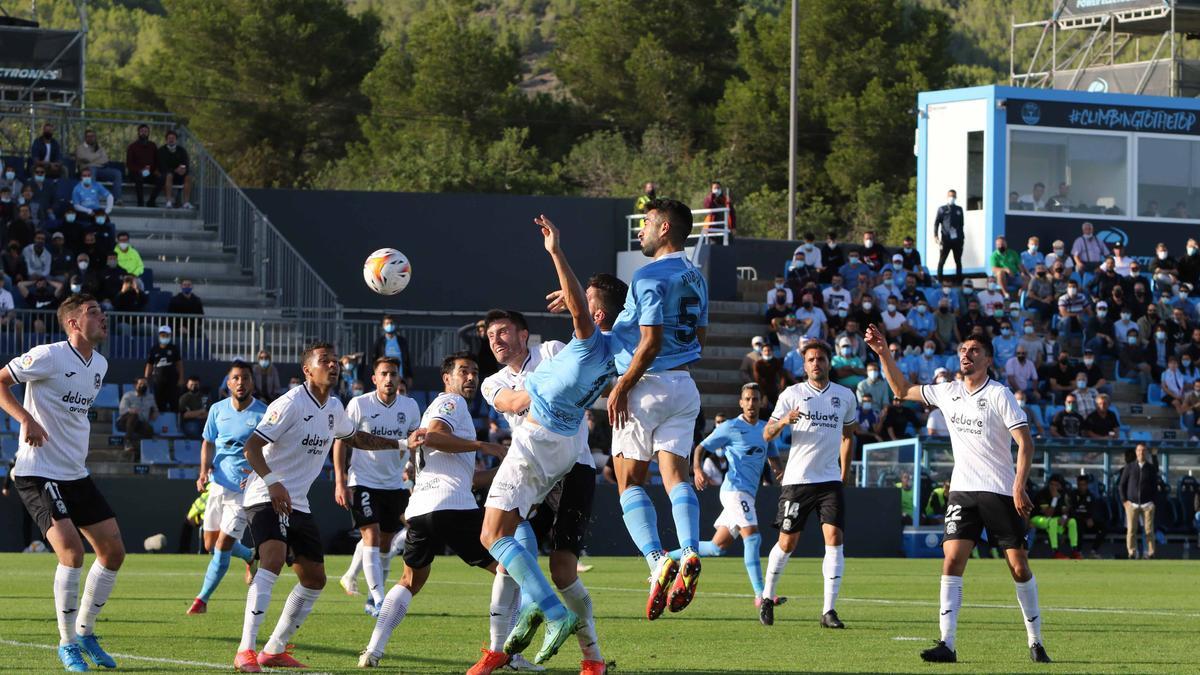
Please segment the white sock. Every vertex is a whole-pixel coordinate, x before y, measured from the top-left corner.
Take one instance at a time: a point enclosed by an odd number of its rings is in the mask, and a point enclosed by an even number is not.
[[[361,539],[360,539],[354,550],[350,566],[342,576],[343,579],[350,580],[355,580],[360,572],[363,568],[363,555],[364,545]]]
[[[270,603],[272,589],[277,579],[277,575],[261,568],[256,573],[248,590],[244,619],[242,639],[238,651],[255,650],[258,632]]]
[[[392,633],[405,617],[413,595],[407,587],[397,584],[386,595],[376,622],[367,650],[378,658],[382,656]]]
[[[96,619],[107,602],[114,586],[117,572],[106,568],[98,560],[93,562],[88,574],[80,604],[76,627],[77,635],[92,635]]]
[[[79,598],[79,580],[81,573],[81,568],[68,567],[58,563],[54,577],[53,591],[58,625],[60,636],[60,646],[75,643],[76,639],[74,628],[74,620],[78,612]]]
[[[502,651],[504,643],[514,623],[515,611],[519,606],[520,588],[516,580],[506,573],[498,570],[494,578],[489,611],[489,651]]]
[[[958,615],[961,607],[963,595],[963,578],[959,576],[942,575],[941,579],[940,596],[940,611],[939,622],[941,634],[941,639],[949,649],[955,650],[956,631]]]
[[[395,554],[393,549],[389,548],[386,552],[382,550],[380,555],[383,587],[381,590],[386,589],[390,575],[390,571],[391,563]]]
[[[777,544],[770,550],[764,583],[763,598],[774,598],[776,585],[783,574],[791,554],[784,551]]]
[[[835,605],[839,592],[844,569],[843,545],[831,546],[826,545],[825,554],[822,566],[822,571],[824,579],[824,601],[823,614],[835,609]]]
[[[1036,580],[1032,575],[1028,581],[1015,583],[1017,597],[1025,622],[1028,640],[1028,646],[1032,646],[1036,643],[1041,643],[1042,639],[1041,628],[1041,621]]]
[[[362,565],[370,599],[377,605],[382,602],[384,595],[384,585],[385,579],[382,574],[382,569],[380,549],[374,546],[362,546]]]
[[[270,654],[279,654],[285,652],[289,641],[306,619],[321,593],[321,589],[310,589],[297,583],[294,587],[286,600],[283,611],[269,640],[264,646],[263,651]]]
[[[565,588],[559,590],[565,605],[583,621],[584,625],[577,633],[577,637],[583,656],[584,660],[597,661],[603,661],[594,622],[592,600],[586,587],[582,583],[578,577],[572,584]]]

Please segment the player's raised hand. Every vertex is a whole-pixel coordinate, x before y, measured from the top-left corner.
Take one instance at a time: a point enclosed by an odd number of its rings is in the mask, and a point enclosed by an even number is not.
[[[535,224],[539,226],[543,235],[545,248],[547,252],[554,253],[560,250],[560,234],[558,228],[543,214],[534,219]]]
[[[268,487],[268,491],[274,511],[279,515],[290,515],[292,511],[292,505],[290,495],[287,489],[281,482],[277,482]]]
[[[796,424],[800,418],[801,414],[801,409],[798,407],[791,410],[788,414],[787,420],[789,424]]]
[[[565,296],[562,290],[557,290],[548,294],[546,297],[548,303],[547,310],[553,313],[559,313],[567,311]]]
[[[22,426],[22,431],[26,442],[32,447],[41,447],[46,440],[48,440],[48,434],[44,429],[31,415]]]
[[[411,432],[407,440],[407,445],[410,449],[415,448],[424,444],[428,431],[426,428],[418,428]]]
[[[865,340],[868,346],[872,351],[881,356],[886,354],[890,356],[887,340],[883,332],[876,326],[872,324],[867,327],[865,335]]]

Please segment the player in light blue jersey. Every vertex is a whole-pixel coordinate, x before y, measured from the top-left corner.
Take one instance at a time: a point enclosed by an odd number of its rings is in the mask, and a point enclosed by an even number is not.
[[[737,537],[742,537],[744,546],[744,561],[755,596],[756,607],[764,590],[760,556],[761,537],[758,528],[755,499],[765,465],[769,463],[775,477],[780,480],[783,470],[776,441],[763,441],[764,421],[758,418],[763,399],[757,384],[749,383],[742,387],[739,403],[743,414],[721,423],[695,448],[693,472],[696,489],[701,491],[713,484],[703,472],[704,457],[710,453],[726,459],[729,468],[720,489],[720,499],[724,509],[714,524],[716,531],[712,541],[701,542],[699,550],[701,556],[720,556],[727,552]],[[674,559],[682,553],[677,550],[670,553]]]
[[[708,320],[707,286],[701,271],[688,261],[684,249],[694,221],[689,207],[674,200],[651,200],[639,236],[643,254],[654,259],[634,274],[623,310],[612,329],[619,377],[608,398],[608,411],[613,430],[613,460],[624,520],[631,537],[651,568],[651,587],[646,606],[647,619],[655,620],[668,605],[673,613],[680,611],[692,601],[700,574],[698,497],[687,476],[694,424],[700,412],[700,393],[686,368],[700,358]],[[647,483],[650,462],[656,455],[664,486],[672,503],[672,513],[682,553],[678,564],[661,548],[656,511],[643,486]]]
[[[563,597],[561,601],[537,564],[534,551],[528,550],[515,536],[518,526],[564,477],[569,474],[587,448],[581,443],[580,432],[585,410],[593,404],[615,371],[609,329],[626,289],[620,280],[608,274],[591,278],[586,292],[574,275],[559,244],[559,231],[544,215],[536,219],[558,274],[561,291],[552,295],[552,309],[566,308],[572,314],[574,335],[566,347],[538,366],[525,380],[523,390],[503,388],[494,397],[496,409],[507,412],[528,411],[523,422],[514,426],[511,446],[489,489],[480,540],[530,598],[503,647],[506,655],[521,653],[531,642],[535,631],[544,620],[547,624],[543,645],[533,660],[539,664],[555,654],[570,634],[579,632],[583,659],[581,673],[601,675],[607,670],[600,653],[591,610],[591,598],[575,572],[578,552],[557,547],[551,555],[551,576]],[[585,523],[556,523],[556,528],[585,527]],[[482,673],[481,664],[491,667],[491,662],[478,664],[471,673]],[[563,490],[563,502],[570,496]],[[503,666],[500,656],[493,660]]]
[[[239,541],[248,523],[241,503],[245,480],[251,469],[243,453],[243,446],[267,410],[266,404],[253,397],[254,384],[251,367],[245,362],[235,360],[228,373],[226,382],[231,396],[212,405],[205,424],[197,489],[202,492],[210,480],[220,486],[219,493],[209,504],[219,512],[219,533],[200,593],[186,614],[201,614],[206,612],[207,604],[229,567],[231,557],[235,556],[245,561],[247,583],[253,578],[256,565],[252,552]]]

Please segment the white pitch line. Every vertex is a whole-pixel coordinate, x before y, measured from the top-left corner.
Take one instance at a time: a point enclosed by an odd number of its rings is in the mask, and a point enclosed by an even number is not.
[[[890,638],[895,641],[929,641],[931,638],[925,637],[896,636],[897,637]]]
[[[111,652],[110,655],[116,658],[184,666],[200,667],[213,669],[230,670],[230,664],[219,664],[186,660],[182,660],[154,657],[149,657]],[[22,642],[4,639],[0,639],[0,645],[5,645],[19,647],[36,648],[57,651],[59,646]]]

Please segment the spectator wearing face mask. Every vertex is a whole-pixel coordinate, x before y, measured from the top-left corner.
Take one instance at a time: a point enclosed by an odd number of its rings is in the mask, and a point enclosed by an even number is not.
[[[922,291],[917,288],[915,275],[910,274],[905,277],[904,286],[899,295],[901,311],[908,313],[915,309],[918,303],[927,301],[926,297]]]
[[[837,340],[837,353],[831,361],[831,367],[833,374],[833,379],[844,386],[856,389],[858,384],[866,377],[866,370],[864,360],[856,353],[852,340],[846,335]]]
[[[1081,235],[1074,240],[1070,252],[1077,269],[1083,272],[1094,272],[1109,253],[1107,245],[1095,237],[1093,224],[1085,221],[1081,226]]]
[[[912,410],[903,404],[902,400],[893,398],[888,405],[884,407],[880,421],[880,435],[886,440],[898,440],[911,437],[907,430],[910,425],[915,428],[919,425]]]
[[[857,249],[861,261],[869,267],[873,273],[877,273],[881,271],[890,258],[889,251],[883,246],[879,244],[873,231],[869,230],[863,233],[862,246]]]
[[[174,130],[168,130],[165,135],[165,144],[157,149],[157,160],[160,185],[166,195],[166,208],[173,208],[175,204],[173,191],[175,187],[182,186],[181,205],[183,209],[191,209],[190,196],[192,185],[192,176],[190,172],[189,157],[185,148],[178,144],[178,135]]]
[[[7,222],[7,231],[4,235],[8,241],[16,241],[23,250],[34,241],[38,229],[33,221],[28,207],[20,207],[15,210],[16,216],[10,220],[6,218],[1,222]]]
[[[1180,281],[1194,288],[1200,280],[1200,245],[1195,238],[1189,238],[1186,244],[1186,255],[1179,261],[1178,268],[1178,276]]]
[[[1031,430],[1036,437],[1043,438],[1047,437],[1047,425],[1041,407],[1037,405],[1031,404],[1027,393],[1023,391],[1018,390],[1013,394],[1019,408],[1025,413]]]
[[[902,247],[898,254],[901,255],[901,261],[904,269],[909,272],[915,272],[923,267],[922,260],[920,252],[916,249],[913,237],[909,236],[905,236],[902,241]]]
[[[938,358],[935,340],[929,339],[923,342],[920,353],[909,358],[909,374],[916,384],[932,384],[937,372],[943,360]]]
[[[864,273],[869,281],[873,272],[872,268],[867,264],[862,261],[860,250],[853,250],[848,253],[847,258],[847,262],[836,271],[845,281],[846,287],[852,294],[864,290],[870,289],[859,289],[859,275]]]
[[[398,332],[396,320],[391,315],[385,315],[381,322],[381,333],[375,342],[372,350],[371,363],[382,357],[388,357],[400,360],[401,368],[399,375],[405,382],[408,389],[412,389],[412,381],[413,371],[408,341]]]
[[[145,206],[154,207],[159,191],[159,174],[158,167],[157,146],[150,138],[150,130],[148,125],[140,124],[137,130],[138,138],[127,146],[125,164],[127,175],[134,181],[138,207]],[[152,187],[148,203],[144,198],[144,186],[148,182]]]
[[[788,300],[791,290],[785,289],[775,289],[773,299],[764,312],[764,316],[766,323],[773,326],[777,320],[795,312],[795,306]]]
[[[802,342],[805,336],[805,332],[799,324],[795,315],[788,315],[781,321],[776,318],[773,328],[773,333],[776,337],[780,352],[785,354],[794,349]]]
[[[1151,355],[1151,365],[1156,376],[1160,376],[1168,366],[1169,359],[1175,355],[1175,346],[1170,333],[1166,324],[1160,323],[1154,327],[1154,331],[1147,345]]]
[[[734,205],[728,190],[724,188],[719,181],[711,181],[710,190],[704,200],[704,209],[715,209],[728,208],[728,228],[732,234],[736,232],[736,217]],[[716,222],[723,217],[719,213],[706,214],[705,223],[711,223]]]
[[[200,315],[204,314],[203,304],[200,298],[194,293],[193,286],[193,282],[189,279],[182,279],[180,282],[180,292],[174,295],[168,303],[168,312],[175,314]]]
[[[1015,356],[1020,339],[1014,333],[1011,322],[1007,319],[1003,319],[999,322],[1000,328],[1000,334],[992,340],[994,355],[994,363],[999,364],[1006,364],[1009,360]]]
[[[160,415],[154,400],[148,393],[148,381],[144,377],[137,380],[133,389],[126,391],[119,402],[117,428],[125,433],[124,448],[127,453],[136,453],[140,448],[141,438],[150,438],[155,435],[151,423]]]
[[[1130,329],[1127,333],[1124,341],[1119,351],[1118,362],[1120,369],[1120,373],[1123,378],[1136,378],[1140,386],[1145,388],[1152,382],[1153,370],[1151,362],[1151,353],[1148,347],[1143,346],[1138,330]]]
[[[1160,386],[1163,392],[1161,400],[1174,408],[1178,414],[1183,415],[1183,398],[1186,392],[1187,384],[1183,374],[1179,369],[1179,362],[1178,357],[1172,355],[1167,358],[1167,366],[1160,378]]]
[[[937,311],[934,316],[934,331],[935,339],[948,350],[958,345],[958,320],[946,299],[942,298],[939,302]]]
[[[762,346],[760,353],[761,358],[753,364],[754,381],[762,392],[764,408],[771,408],[778,398],[780,392],[790,384],[791,379],[789,374],[784,370],[782,360],[776,357],[774,350],[770,343]]]
[[[843,332],[849,316],[850,308],[849,302],[839,302],[832,306],[827,305],[829,308],[826,315],[827,321],[827,334],[831,336],[835,336]]]
[[[1192,438],[1194,440],[1200,428],[1200,379],[1193,381],[1188,392],[1183,398],[1180,408],[1183,427]]]
[[[1075,387],[1072,393],[1074,395],[1076,403],[1076,412],[1085,419],[1097,409],[1097,398],[1102,395],[1094,388],[1089,386],[1086,373],[1080,370],[1075,377]]]
[[[894,274],[894,270],[885,267],[877,276],[878,283],[872,290],[875,306],[880,307],[885,305],[890,297],[899,295],[902,289]]]
[[[145,272],[145,267],[139,252],[132,246],[128,232],[121,232],[117,234],[117,244],[115,252],[117,257],[118,266],[130,275],[139,278]]]
[[[1076,409],[1076,399],[1074,393],[1068,393],[1065,398],[1064,409],[1056,413],[1051,423],[1051,436],[1058,438],[1066,438],[1071,439],[1081,437],[1084,419]]]
[[[869,362],[866,366],[866,378],[856,384],[856,391],[859,401],[863,401],[865,396],[878,403],[881,407],[889,404],[892,399],[892,392],[885,379],[881,376],[878,364]]]
[[[59,143],[54,137],[54,126],[50,123],[44,123],[42,130],[42,134],[32,142],[30,149],[30,163],[33,168],[42,167],[51,178],[59,178],[63,176],[62,166],[63,158],[61,147]]]
[[[1071,279],[1067,284],[1066,292],[1058,298],[1058,307],[1059,321],[1057,329],[1059,341],[1065,341],[1069,335],[1081,333],[1092,312],[1090,301],[1086,293],[1082,292],[1075,280]]]
[[[153,382],[155,399],[158,409],[163,412],[176,412],[180,391],[184,385],[184,363],[178,346],[173,343],[171,326],[163,324],[158,330],[157,344],[153,346],[149,352],[144,370],[144,377]]]
[[[819,277],[820,273],[824,270],[826,264],[823,258],[821,248],[815,244],[815,233],[806,231],[803,235],[804,244],[796,249],[803,252],[805,262],[807,266],[817,271]]]
[[[826,288],[822,291],[822,296],[825,307],[835,308],[841,304],[850,304],[851,300],[851,291],[844,286],[844,279],[841,274],[834,274],[831,278],[830,286]]]
[[[1080,370],[1086,376],[1088,383],[1088,387],[1096,389],[1100,393],[1112,393],[1112,386],[1107,380],[1093,350],[1085,349]]]
[[[814,306],[814,298],[812,294],[806,293],[801,297],[801,306],[795,313],[794,317],[803,337],[823,340],[827,339],[827,316],[821,308]]]
[[[826,242],[819,249],[823,266],[820,277],[821,283],[827,283],[830,279],[847,261],[843,247],[838,241],[836,232],[830,230],[827,234]]]
[[[89,170],[96,180],[109,181],[113,186],[112,192],[119,205],[121,199],[123,182],[123,174],[119,168],[108,167],[109,159],[106,151],[99,145],[95,131],[91,129],[86,129],[84,135],[84,142],[78,146],[75,151],[76,169],[81,172],[85,169]]]
[[[259,350],[256,362],[252,367],[252,375],[254,382],[254,392],[256,397],[266,402],[271,402],[282,393],[278,368],[272,361],[271,353],[267,350]]]
[[[1014,355],[1005,362],[1005,374],[1006,382],[1013,391],[1021,394],[1025,397],[1035,401],[1039,400],[1038,387],[1039,378],[1034,360],[1029,357],[1028,347],[1018,343]]]
[[[784,274],[788,285],[794,289],[802,287],[810,282],[815,283],[818,279],[818,271],[807,262],[803,246],[797,248],[792,258],[785,267]]]
[[[7,164],[0,173],[0,188],[7,188],[15,201],[16,196],[21,194],[23,186],[22,182],[17,178],[15,170],[13,166]]]
[[[953,255],[956,272],[955,280],[961,279],[963,266],[962,259],[963,245],[965,234],[963,208],[956,203],[956,191],[952,189],[947,192],[947,203],[938,207],[933,224],[934,228],[934,238],[939,247],[940,252],[937,269],[937,276],[939,281],[944,281],[944,266],[947,258]]]
[[[774,278],[774,284],[766,293],[766,305],[769,309],[770,305],[776,304],[776,297],[780,291],[784,292],[785,305],[794,305],[794,295],[792,290],[787,284],[784,276],[778,275]]]
[[[858,453],[861,457],[861,449],[863,445],[882,441],[879,431],[879,414],[876,408],[876,403],[868,393],[860,399],[858,413],[858,425],[854,432],[858,445]]]
[[[191,375],[187,380],[185,392],[179,398],[178,406],[180,421],[180,430],[185,437],[194,439],[201,438],[203,427],[207,418],[207,409],[208,397],[201,391],[199,378]]]
[[[863,292],[859,297],[858,305],[852,308],[850,314],[850,318],[854,319],[859,326],[876,325],[881,324],[882,320],[882,316],[879,308],[876,303],[872,294],[868,292]]]
[[[1117,352],[1117,343],[1113,333],[1115,323],[1111,314],[1108,303],[1103,300],[1095,304],[1095,314],[1087,318],[1084,327],[1084,345],[1087,350],[1106,357],[1115,357]]]
[[[1005,237],[1001,236],[995,238],[995,248],[989,259],[989,265],[1001,291],[1007,293],[1009,288],[1017,288],[1021,285],[1023,280],[1028,278],[1029,273],[1022,263],[1019,253],[1009,248]]]
[[[806,380],[806,375],[804,369],[804,357],[803,348],[806,342],[806,339],[801,339],[792,350],[788,351],[784,356],[783,361],[783,369],[789,375],[792,380],[797,382]],[[753,367],[753,361],[750,366]]]
[[[740,373],[744,384],[754,382],[753,364],[761,358],[761,347],[767,343],[765,338],[761,336],[755,336],[751,341],[751,349],[743,358],[739,368]]]
[[[1036,368],[1045,362],[1046,358],[1045,341],[1038,333],[1033,319],[1026,319],[1022,321],[1021,333],[1019,336],[1019,346],[1025,348],[1029,358]]]
[[[1055,401],[1061,401],[1071,392],[1075,391],[1075,376],[1080,373],[1080,368],[1071,362],[1069,356],[1065,353],[1059,353],[1054,363],[1046,365],[1039,375],[1041,380],[1046,382]]]
[[[921,341],[932,340],[936,343],[934,314],[930,312],[928,302],[922,297],[915,302],[912,308],[906,315],[908,323],[916,337]]]
[[[1118,351],[1121,344],[1130,330],[1137,330],[1136,318],[1131,307],[1123,307],[1120,312],[1117,319],[1113,324],[1112,329],[1112,334],[1117,343],[1116,346]]]
[[[114,229],[109,219],[114,203],[114,196],[109,190],[94,180],[91,168],[84,168],[80,173],[80,181],[73,190],[71,200],[75,211],[85,218],[91,221],[97,231],[101,233],[111,241],[113,237],[112,233]]]
[[[86,293],[98,298],[101,291],[101,277],[99,271],[92,264],[87,254],[81,253],[76,256],[75,266],[69,273],[69,277],[75,280],[73,286],[77,284],[79,289],[72,287],[71,293]]]

